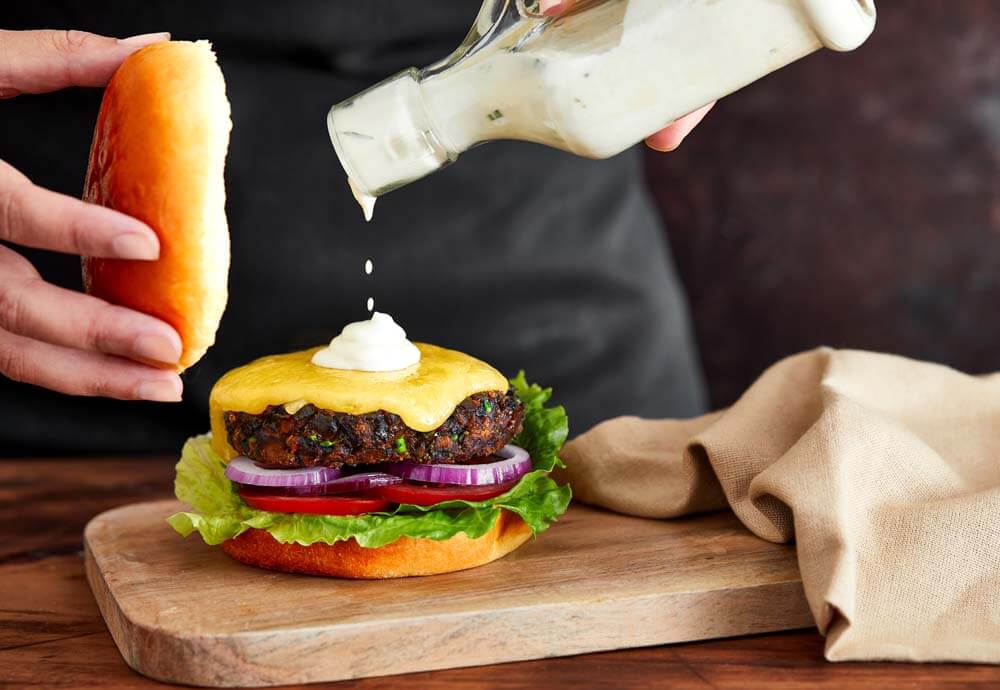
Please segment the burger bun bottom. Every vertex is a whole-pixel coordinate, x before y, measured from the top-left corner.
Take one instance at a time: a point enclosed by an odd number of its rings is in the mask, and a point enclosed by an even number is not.
[[[283,544],[274,539],[266,530],[251,529],[221,544],[223,551],[236,560],[245,564],[277,571],[353,579],[382,579],[440,574],[477,567],[503,557],[527,541],[533,533],[518,515],[502,509],[494,527],[480,538],[472,539],[461,533],[443,541],[405,537],[383,547],[365,548],[352,539],[331,544],[317,543],[306,546],[294,543]]]

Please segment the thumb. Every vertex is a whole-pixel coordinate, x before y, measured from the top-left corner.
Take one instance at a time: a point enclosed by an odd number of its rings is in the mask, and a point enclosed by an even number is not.
[[[122,61],[131,53],[144,46],[169,39],[169,33],[155,33],[119,39],[78,31],[49,30],[13,31],[0,30],[0,97],[12,97],[22,93],[44,93],[71,86],[104,86]]]

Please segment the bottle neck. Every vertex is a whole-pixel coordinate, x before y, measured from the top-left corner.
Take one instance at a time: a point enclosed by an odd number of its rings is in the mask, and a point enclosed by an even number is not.
[[[331,108],[327,122],[332,143],[353,187],[361,194],[376,197],[422,177],[452,162],[466,146],[456,149],[454,143],[443,138],[426,107],[417,69],[410,68]]]
[[[327,122],[333,145],[355,190],[373,198],[427,175],[456,160],[459,154],[479,143],[499,139],[518,139],[567,148],[545,112],[547,91],[540,77],[539,61],[530,55],[521,55],[509,48],[533,25],[521,23],[467,57],[462,57],[422,71],[412,67],[331,108]]]

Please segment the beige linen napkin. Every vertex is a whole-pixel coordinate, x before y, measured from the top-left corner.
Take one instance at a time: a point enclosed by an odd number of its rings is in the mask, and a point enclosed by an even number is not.
[[[827,636],[826,656],[830,661],[872,659],[1000,662],[1000,374],[975,378],[943,366],[877,353],[820,349],[783,360],[764,373],[730,410],[687,421],[653,421],[631,417],[609,420],[578,437],[565,448],[566,472],[577,499],[643,517],[668,517],[729,506],[754,534],[776,543],[795,540],[804,589],[819,630]]]

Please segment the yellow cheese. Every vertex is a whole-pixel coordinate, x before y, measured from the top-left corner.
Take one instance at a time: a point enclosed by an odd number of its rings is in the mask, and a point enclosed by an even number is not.
[[[399,415],[407,426],[418,431],[431,431],[442,425],[464,399],[476,393],[491,391],[507,392],[509,383],[502,374],[484,362],[460,352],[422,343],[415,343],[421,353],[420,361],[409,368],[393,372],[369,372],[325,368],[312,364],[311,357],[319,348],[262,358],[228,372],[215,384],[210,397],[210,414],[214,448],[225,461],[236,455],[226,441],[223,412],[234,411],[258,414],[271,405],[299,405],[304,400],[319,408],[349,414],[360,414],[382,410]]]

